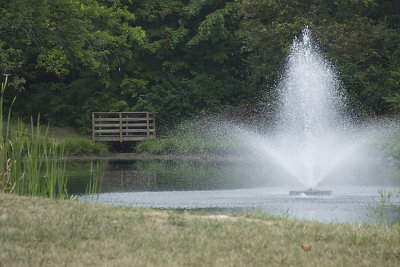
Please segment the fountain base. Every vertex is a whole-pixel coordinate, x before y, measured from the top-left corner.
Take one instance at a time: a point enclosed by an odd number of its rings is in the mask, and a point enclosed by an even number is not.
[[[328,190],[321,190],[311,189],[311,188],[307,190],[289,191],[289,195],[292,196],[328,196],[332,194],[332,191]]]

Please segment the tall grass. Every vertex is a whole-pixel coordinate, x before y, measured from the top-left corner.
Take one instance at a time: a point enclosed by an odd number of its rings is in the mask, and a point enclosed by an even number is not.
[[[92,177],[91,178],[89,183],[86,187],[85,196],[85,201],[91,201],[98,200],[101,188],[101,185],[103,173],[101,171],[100,166],[98,161],[96,164],[96,169],[94,169],[93,164],[93,162],[91,162],[90,171]],[[97,196],[95,200],[95,195]]]
[[[47,130],[43,135],[40,130],[39,123],[40,118],[38,115],[37,126],[35,127],[32,118],[30,127],[26,127],[19,119],[16,129],[11,129],[10,125],[11,117],[11,106],[8,111],[6,120],[4,119],[3,108],[3,98],[7,83],[7,77],[1,86],[0,109],[0,192],[12,193],[20,195],[44,196],[63,199],[67,197],[67,193],[66,162],[64,158],[64,150],[63,146],[53,142],[49,142]]]

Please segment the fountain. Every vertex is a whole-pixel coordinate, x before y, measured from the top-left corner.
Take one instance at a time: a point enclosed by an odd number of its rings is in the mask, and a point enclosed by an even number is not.
[[[264,155],[282,166],[304,186],[310,189],[295,191],[290,191],[290,195],[330,195],[332,191],[314,189],[324,178],[341,163],[351,158],[359,158],[362,151],[358,148],[368,140],[366,133],[355,128],[354,123],[349,116],[345,116],[345,95],[335,72],[329,63],[322,55],[311,40],[311,34],[307,27],[303,30],[301,39],[295,38],[292,45],[287,61],[285,72],[278,85],[278,91],[279,97],[275,133],[267,138],[258,137],[258,140],[254,142],[253,147],[257,150],[259,155]]]
[[[334,155],[333,150],[337,145],[331,142],[339,137],[336,133],[344,131],[346,124],[344,118],[340,115],[344,107],[343,103],[344,97],[335,74],[329,64],[320,54],[311,41],[311,34],[307,27],[303,31],[302,40],[294,39],[286,68],[286,74],[283,78],[279,87],[281,109],[279,115],[278,126],[285,139],[291,138],[290,145],[297,150],[297,155],[290,163],[298,165],[296,171],[298,179],[310,189],[299,191],[290,191],[290,195],[329,195],[332,191],[317,190],[313,189],[324,176],[323,172],[330,169],[325,162],[317,162],[322,160],[334,163],[341,159],[336,156],[344,156],[339,154]]]

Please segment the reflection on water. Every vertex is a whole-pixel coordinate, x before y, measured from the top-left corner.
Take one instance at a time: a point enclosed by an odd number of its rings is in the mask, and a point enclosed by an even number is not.
[[[98,176],[102,177],[102,192],[125,192],[140,191],[203,190],[238,189],[256,187],[286,185],[290,184],[299,186],[299,184],[288,176],[288,179],[274,179],[276,171],[271,168],[266,171],[264,166],[259,166],[249,163],[217,162],[201,161],[170,161],[166,160],[152,161],[141,161],[119,160],[117,161],[97,161],[92,164],[101,171]],[[91,162],[72,162],[68,164],[69,182],[69,192],[74,194],[79,193],[84,193],[86,185],[93,176],[90,170]]]
[[[91,166],[92,162],[88,161],[68,161],[66,166],[67,172],[68,184],[67,182],[68,193],[71,194],[84,194],[85,192],[86,187],[89,183],[92,178]]]
[[[300,184],[289,176],[285,179],[274,179],[283,175],[269,166],[262,166],[248,162],[176,161],[161,160],[155,161],[102,161],[94,162],[84,161],[72,161],[67,163],[68,177],[68,193],[73,194],[84,194],[88,183],[97,178],[101,178],[101,192],[99,201],[103,203],[144,207],[184,209],[204,209],[211,210],[215,209],[239,212],[247,212],[253,208],[258,207],[272,215],[281,216],[286,214],[301,219],[308,219],[331,222],[369,222],[377,220],[367,207],[374,207],[379,208],[379,200],[378,189],[384,185],[390,188],[399,184],[400,179],[380,181],[381,185],[337,187],[334,183],[324,185],[324,189],[333,190],[333,195],[329,197],[311,197],[302,198],[290,197],[288,192],[293,189],[303,189]],[[399,207],[400,202],[399,198],[394,198],[397,208],[385,211],[387,217],[393,220],[400,214]]]

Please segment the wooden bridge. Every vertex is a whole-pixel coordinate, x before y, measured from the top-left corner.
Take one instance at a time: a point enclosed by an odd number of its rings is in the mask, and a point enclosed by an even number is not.
[[[138,141],[152,139],[156,139],[155,120],[153,112],[92,112],[92,139],[95,141],[117,141],[121,142],[126,141]]]

